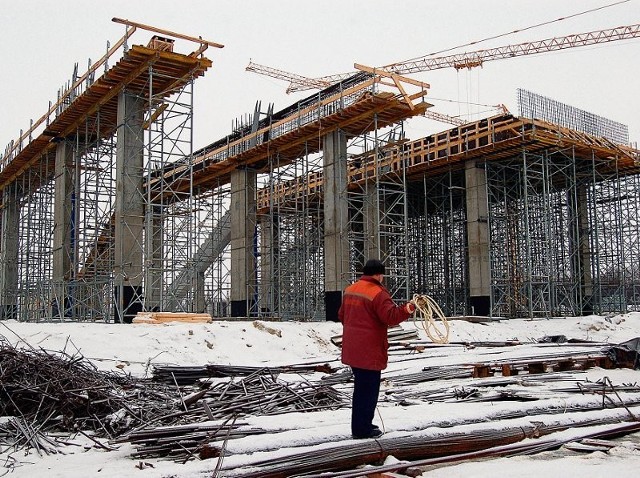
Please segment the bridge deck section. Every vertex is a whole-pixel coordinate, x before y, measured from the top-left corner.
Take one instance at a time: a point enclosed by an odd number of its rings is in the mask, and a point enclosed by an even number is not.
[[[156,98],[169,97],[193,79],[203,75],[212,64],[211,60],[204,57],[196,57],[142,46],[134,44],[115,65],[92,83],[81,93],[69,100],[69,104],[57,111],[53,119],[47,118],[48,123],[43,131],[25,145],[15,145],[3,159],[0,165],[0,191],[32,168],[53,172],[54,155],[46,154],[56,149],[56,140],[74,135],[81,135],[80,140],[86,144],[114,135],[117,127],[117,110],[118,94],[125,89],[146,97],[153,76],[153,93]],[[98,114],[100,118],[100,129],[80,127],[86,124],[97,125]],[[41,180],[51,179],[47,177]]]

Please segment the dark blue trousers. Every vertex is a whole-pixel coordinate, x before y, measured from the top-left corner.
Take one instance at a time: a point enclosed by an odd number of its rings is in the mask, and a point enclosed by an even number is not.
[[[380,388],[381,371],[369,370],[351,367],[354,377],[354,388],[352,402],[352,415],[351,422],[352,434],[357,437],[368,436],[372,430],[372,423],[378,399]]]

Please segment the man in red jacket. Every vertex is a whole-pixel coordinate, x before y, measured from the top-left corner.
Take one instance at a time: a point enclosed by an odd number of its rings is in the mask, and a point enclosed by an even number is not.
[[[382,284],[385,272],[385,266],[380,260],[370,259],[365,264],[361,278],[345,289],[338,315],[343,325],[342,348],[342,362],[352,368],[354,381],[351,424],[353,438],[376,438],[382,435],[382,431],[372,423],[379,396],[381,371],[386,368],[388,359],[388,346],[387,331],[388,327],[397,325],[406,320],[416,310],[412,301],[400,306],[395,304],[386,288]]]

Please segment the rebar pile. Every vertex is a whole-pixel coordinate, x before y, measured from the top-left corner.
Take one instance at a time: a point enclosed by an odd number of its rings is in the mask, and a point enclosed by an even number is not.
[[[112,439],[132,429],[150,424],[172,424],[177,422],[184,413],[185,401],[174,387],[169,387],[122,373],[100,371],[88,360],[78,354],[72,355],[62,352],[52,353],[41,349],[29,348],[17,348],[2,340],[0,344],[0,416],[11,417],[0,426],[0,445],[10,446],[16,450],[23,448],[34,449],[39,453],[54,453],[58,442],[48,437],[57,432],[81,433],[92,432],[97,437]]]
[[[213,378],[245,376],[258,373],[263,374],[300,373],[298,374],[307,373],[320,372],[330,374],[334,373],[335,369],[328,364],[325,363],[321,364],[312,364],[290,365],[270,367],[240,366],[228,365],[210,364],[199,366],[183,366],[161,365],[154,366],[153,373],[154,380],[169,384],[188,385],[193,384],[202,379]]]
[[[136,405],[132,403],[132,398],[137,395],[141,400],[145,398],[143,390],[137,388],[136,381],[124,374],[101,372],[92,364],[79,355],[72,356],[62,352],[50,353],[44,350],[30,349],[18,349],[4,342],[0,346],[0,415],[21,417],[27,422],[40,424],[41,431],[45,432],[53,428],[60,430],[74,430],[79,429],[115,433],[120,425],[116,420],[106,418],[121,409],[130,409]],[[131,416],[136,416],[140,413],[134,412]]]
[[[312,472],[325,472],[351,469],[364,464],[381,462],[389,455],[401,460],[412,460],[446,456],[485,450],[500,445],[507,445],[519,442],[525,438],[536,438],[571,428],[587,427],[595,425],[610,425],[617,430],[636,431],[640,428],[638,422],[622,422],[617,418],[602,417],[597,419],[576,414],[574,421],[544,423],[544,421],[531,422],[527,424],[521,422],[496,426],[488,424],[486,428],[452,430],[439,436],[418,434],[391,438],[382,438],[357,442],[346,447],[342,445],[301,452],[294,452],[274,458],[253,461],[244,467],[236,467],[224,470],[224,476],[250,478],[270,478],[295,476]],[[599,436],[599,433],[587,432],[585,436]],[[608,432],[602,431],[603,436]]]
[[[177,387],[174,373],[181,372],[179,367],[165,368],[164,383],[134,378],[126,374],[100,371],[82,356],[34,349],[18,349],[3,341],[0,345],[0,416],[15,417],[3,423],[0,429],[0,443],[18,448],[24,446],[48,453],[55,448],[55,442],[46,438],[46,433],[58,431],[93,431],[98,436],[113,438],[122,437],[122,441],[132,440],[140,447],[139,456],[189,456],[197,451],[201,452],[200,445],[218,437],[234,438],[264,431],[260,430],[237,431],[235,425],[210,425],[213,420],[228,421],[244,415],[272,415],[284,413],[337,409],[347,405],[348,399],[328,385],[303,381],[290,384],[278,379],[273,369],[250,367],[228,367],[220,371],[218,366],[197,368],[186,367],[182,382],[194,382],[188,375],[203,370],[208,374],[215,372],[222,375],[233,372],[250,374],[240,380],[230,378],[215,384],[207,382],[192,386]],[[276,372],[331,370],[327,365],[279,367]]]
[[[280,380],[267,369],[259,369],[252,374],[239,380],[233,379],[213,385],[209,388],[194,393],[185,406],[186,410],[178,417],[174,417],[174,426],[163,426],[158,428],[146,427],[131,432],[121,437],[118,441],[130,441],[137,451],[132,455],[138,458],[147,457],[170,457],[176,460],[186,460],[197,454],[202,457],[213,450],[206,444],[221,439],[232,439],[265,432],[259,429],[239,429],[235,419],[244,416],[274,415],[292,412],[306,412],[337,409],[348,405],[348,398],[327,385],[308,382],[298,382],[290,384]],[[233,419],[233,425],[226,423]]]
[[[328,385],[319,385],[308,382],[297,382],[293,384],[287,384],[277,380],[274,376],[257,373],[236,382],[232,381],[226,384],[218,384],[210,389],[202,399],[208,404],[212,417],[224,417],[230,414],[237,415],[271,415],[298,411],[312,411],[337,409],[347,405],[347,398]]]
[[[210,442],[241,438],[250,435],[262,434],[266,432],[261,429],[243,427],[239,430],[240,423],[236,422],[228,423],[195,423],[170,427],[161,427],[153,429],[144,429],[131,432],[118,438],[116,442],[123,443],[129,441],[136,450],[130,455],[134,458],[167,457],[179,461],[185,461],[196,455],[203,459],[218,455],[220,451],[208,445]]]
[[[56,454],[58,443],[48,436],[33,428],[20,417],[10,417],[8,420],[0,422],[0,443],[8,445],[16,450],[24,447],[35,450],[39,455],[46,454]]]

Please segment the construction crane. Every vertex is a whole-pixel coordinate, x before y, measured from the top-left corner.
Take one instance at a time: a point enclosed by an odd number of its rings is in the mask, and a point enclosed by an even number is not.
[[[385,71],[390,73],[407,74],[444,68],[469,69],[481,66],[487,61],[521,56],[605,43],[621,40],[636,38],[640,36],[640,23],[606,30],[600,30],[531,42],[523,43],[476,51],[438,57],[426,56],[416,59],[386,65],[375,69],[377,71]],[[281,74],[280,79],[285,79],[291,82],[286,92],[302,91],[314,88],[323,88],[352,76],[356,72],[338,74],[316,78],[309,78],[269,68],[272,72],[268,73],[259,65],[250,63],[246,70],[269,75]],[[369,70],[361,65],[355,64],[356,68],[360,70]]]
[[[246,70],[274,78],[288,81],[293,85],[304,85],[310,88],[322,89],[331,85],[332,83],[322,78],[313,79],[282,70],[250,62]],[[457,126],[462,126],[468,122],[460,118],[428,110],[421,114],[427,118],[440,122],[450,124]],[[502,105],[495,106],[503,112],[507,112],[506,107]],[[352,75],[346,74],[339,79],[344,79]],[[286,90],[289,94],[291,86]]]

